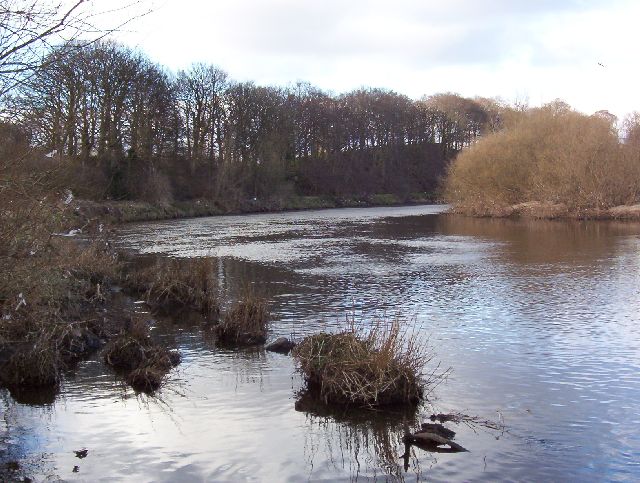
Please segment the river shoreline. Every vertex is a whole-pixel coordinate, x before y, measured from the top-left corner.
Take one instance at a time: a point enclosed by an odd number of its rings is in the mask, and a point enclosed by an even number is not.
[[[152,319],[152,340],[183,355],[183,363],[169,373],[157,397],[138,394],[107,366],[100,351],[63,374],[58,394],[39,402],[15,401],[6,389],[0,391],[11,432],[0,442],[9,448],[0,462],[0,480],[32,479],[97,480],[107,475],[115,479],[163,480],[169,468],[173,479],[235,481],[248,474],[267,480],[421,479],[427,476],[437,481],[492,479],[594,480],[626,478],[637,460],[638,360],[637,313],[639,223],[535,222],[434,215],[448,206],[356,209],[254,215],[120,225],[111,233],[112,246],[129,254],[155,275],[169,272],[155,264],[156,258],[211,258],[209,273],[214,274],[220,300],[233,302],[251,282],[271,302],[274,318],[268,338],[290,337],[299,340],[314,334],[338,332],[345,320],[337,315],[356,307],[364,322],[394,310],[415,319],[415,330],[433,345],[440,367],[454,367],[453,377],[442,382],[419,412],[332,413],[298,398],[304,382],[292,358],[258,349],[235,350],[218,347],[196,313],[155,316],[136,294],[123,301],[145,320]],[[477,432],[463,424],[449,426],[468,453],[433,452],[414,447],[408,468],[402,466],[404,424],[413,431],[432,414],[445,413],[464,407],[465,414],[506,424],[507,431]],[[100,283],[106,301],[97,306],[95,317],[116,316],[107,283]],[[56,237],[63,253],[80,237]],[[201,438],[203,423],[216,429]],[[138,267],[127,261],[128,273],[139,274]],[[603,444],[620,451],[602,453]],[[74,455],[88,449],[86,459]],[[624,423],[629,430],[613,431]]]
[[[630,205],[622,205],[609,208],[571,209],[563,204],[547,203],[532,201],[513,205],[472,207],[454,207],[450,210],[450,214],[480,218],[506,218],[552,220],[596,220],[640,221],[640,204]]]
[[[247,200],[229,206],[216,201],[202,199],[169,203],[153,203],[138,201],[93,201],[80,199],[75,201],[75,213],[85,221],[93,219],[106,224],[117,224],[219,216],[270,213],[292,212],[327,209],[413,206],[428,204],[443,204],[435,195],[424,193],[401,197],[391,194],[382,194],[358,197],[298,197],[282,200],[255,201]],[[615,206],[610,208],[598,208],[572,209],[563,204],[533,201],[510,205],[502,205],[474,207],[453,207],[444,214],[481,218],[600,221],[640,221],[640,204]]]
[[[154,221],[215,216],[313,210],[320,209],[380,207],[391,206],[407,206],[437,203],[436,195],[427,193],[414,193],[404,197],[391,194],[380,194],[364,196],[342,197],[329,197],[309,196],[272,200],[245,200],[230,204],[201,199],[168,203],[153,203],[138,201],[93,201],[80,199],[75,201],[75,213],[85,219],[98,219],[102,222],[116,224],[134,222]]]

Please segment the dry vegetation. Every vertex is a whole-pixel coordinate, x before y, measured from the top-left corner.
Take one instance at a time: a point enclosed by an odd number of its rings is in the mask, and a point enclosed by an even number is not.
[[[262,344],[266,341],[268,326],[270,315],[267,303],[262,299],[251,293],[248,293],[227,311],[220,323],[214,326],[214,330],[217,337],[218,342],[224,345],[253,345]]]
[[[91,245],[83,249],[70,242],[53,239],[42,248],[42,255],[35,254],[25,258],[7,257],[0,278],[0,380],[8,386],[50,386],[58,383],[61,371],[69,367],[85,354],[99,348],[108,331],[104,324],[104,317],[99,317],[96,311],[102,307],[108,294],[105,289],[117,269],[117,263],[109,252],[98,245]]]
[[[0,383],[11,388],[58,386],[61,373],[90,352],[98,349],[118,332],[123,317],[116,311],[103,312],[112,302],[111,284],[121,281],[124,266],[102,235],[103,230],[98,220],[78,216],[73,208],[75,204],[61,183],[58,170],[48,170],[40,163],[35,170],[34,161],[38,156],[18,132],[0,124],[0,132],[3,142],[0,146],[0,274]],[[150,294],[162,301],[174,298],[208,309],[213,305],[195,287],[190,294],[183,285],[191,280],[176,269],[163,272],[151,287]],[[135,387],[146,388],[154,386],[163,376],[150,370],[167,371],[166,356],[159,348],[151,348],[145,339],[140,338],[146,360],[152,362],[135,365],[129,379]],[[72,229],[90,237],[94,241],[86,242],[64,235]],[[187,269],[192,277],[202,277],[202,271],[192,266]],[[164,284],[163,292],[158,286]]]
[[[427,364],[432,358],[427,346],[412,332],[397,319],[392,321],[378,321],[368,330],[351,322],[345,331],[335,334],[322,333],[306,337],[294,350],[293,355],[304,378],[309,392],[317,395],[324,403],[363,407],[376,407],[400,404],[405,405],[415,405],[425,396],[425,390],[437,382],[438,378],[434,372],[425,377],[424,371]]]
[[[145,267],[134,266],[129,269],[125,277],[125,285],[129,290],[142,294],[147,302],[155,309],[171,310],[178,308],[186,308],[200,311],[203,315],[216,320],[220,312],[217,294],[217,285],[214,275],[213,263],[211,259],[186,259],[164,258],[153,258],[152,263]]]
[[[113,254],[103,242],[99,241],[84,246],[56,234],[68,231],[80,222],[65,203],[65,193],[53,183],[51,174],[44,170],[35,171],[27,168],[33,155],[21,134],[1,125],[2,142],[0,149],[0,273],[0,379],[3,384],[11,386],[52,386],[58,383],[61,371],[71,365],[84,353],[97,348],[104,333],[95,316],[95,309],[104,302],[103,288],[118,273],[118,263]],[[85,219],[82,223],[86,232],[98,227]]]
[[[178,352],[168,350],[154,343],[151,338],[149,328],[145,321],[138,319],[134,319],[127,324],[124,330],[107,344],[104,354],[104,360],[110,366],[124,374],[128,383],[136,390],[147,392],[152,392],[160,388],[164,378],[169,371],[180,362],[180,356]]]
[[[521,115],[518,121],[504,130],[488,136],[460,154],[451,167],[445,185],[445,197],[459,212],[482,216],[505,216],[516,214],[550,217],[573,215],[598,216],[602,211],[620,205],[629,205],[638,201],[640,182],[640,151],[630,143],[621,143],[610,119],[599,116],[587,116],[571,110],[566,104],[557,102],[538,109],[533,109]]]

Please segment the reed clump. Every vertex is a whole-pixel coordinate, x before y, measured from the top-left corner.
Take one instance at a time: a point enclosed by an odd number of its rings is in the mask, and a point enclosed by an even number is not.
[[[200,311],[204,315],[214,319],[218,317],[220,312],[217,290],[217,285],[214,275],[213,261],[207,258],[189,259],[164,258],[158,257],[147,267],[136,267],[125,276],[125,284],[128,289],[142,294],[147,302],[153,307],[157,309],[171,310],[177,308],[187,308]]]
[[[269,308],[265,300],[252,294],[247,294],[227,311],[220,323],[214,326],[214,329],[218,342],[225,345],[235,345],[242,346],[262,344],[266,342],[268,328],[270,316]]]
[[[22,344],[8,359],[5,363],[0,366],[0,382],[9,387],[27,387],[36,388],[57,386],[60,379],[60,374],[64,364],[59,352],[55,349],[55,345],[44,337],[40,337],[33,345]]]
[[[153,392],[159,388],[168,372],[180,362],[180,354],[176,351],[172,351],[158,345],[152,340],[148,325],[141,319],[134,319],[128,323],[124,331],[109,342],[105,348],[104,359],[107,365],[124,374],[126,381],[136,390],[146,392]]]
[[[15,388],[53,387],[58,385],[62,371],[71,367],[84,355],[99,348],[103,343],[103,332],[97,323],[83,321],[71,322],[60,319],[46,319],[52,315],[43,310],[36,314],[32,311],[28,314],[22,314],[0,323],[0,382],[8,387]]]
[[[59,383],[61,372],[69,368],[83,356],[101,346],[105,336],[104,317],[96,318],[93,314],[105,302],[111,277],[115,277],[116,263],[109,253],[93,245],[81,247],[52,239],[40,252],[21,260],[9,259],[0,278],[0,383],[12,387],[34,387],[55,386]]]
[[[403,405],[416,406],[423,398],[427,389],[438,381],[435,373],[425,376],[423,371],[432,358],[429,348],[419,340],[416,332],[408,330],[399,320],[375,322],[369,329],[351,322],[346,330],[336,334],[322,333],[306,337],[293,351],[293,356],[305,380],[307,391],[315,395],[324,403],[370,408],[393,405]]]

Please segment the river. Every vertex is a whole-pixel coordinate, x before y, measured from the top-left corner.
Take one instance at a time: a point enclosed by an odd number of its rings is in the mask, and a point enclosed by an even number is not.
[[[338,330],[348,314],[365,324],[376,317],[400,317],[415,326],[434,354],[430,369],[451,370],[446,380],[434,389],[412,423],[425,421],[431,413],[457,411],[500,424],[499,430],[476,424],[450,425],[468,453],[430,453],[414,447],[404,469],[402,437],[406,415],[378,413],[336,414],[295,405],[301,382],[290,357],[254,350],[219,350],[192,320],[157,321],[156,335],[182,351],[183,360],[157,397],[136,395],[120,383],[95,355],[67,376],[55,401],[17,402],[1,391],[5,423],[13,429],[2,444],[40,479],[55,478],[71,481],[422,481],[637,481],[640,477],[640,227],[639,223],[476,219],[445,215],[441,206],[408,207],[347,209],[218,217],[125,225],[118,230],[117,246],[138,253],[190,257],[214,257],[221,296],[230,301],[248,284],[270,299],[274,319],[270,335],[301,337],[323,330]],[[78,460],[72,451],[87,447],[88,457]]]

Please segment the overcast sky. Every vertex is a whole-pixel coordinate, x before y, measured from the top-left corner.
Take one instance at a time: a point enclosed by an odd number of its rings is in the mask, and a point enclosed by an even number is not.
[[[640,0],[387,0],[153,0],[153,13],[128,26],[129,32],[118,33],[119,40],[143,50],[154,60],[176,71],[198,61],[217,64],[237,80],[252,80],[257,83],[283,85],[302,79],[327,90],[342,92],[363,86],[383,87],[417,98],[423,95],[449,91],[468,96],[499,96],[509,101],[528,101],[531,106],[560,98],[588,114],[605,108],[621,117],[631,111],[640,110],[640,62],[638,58]]]

